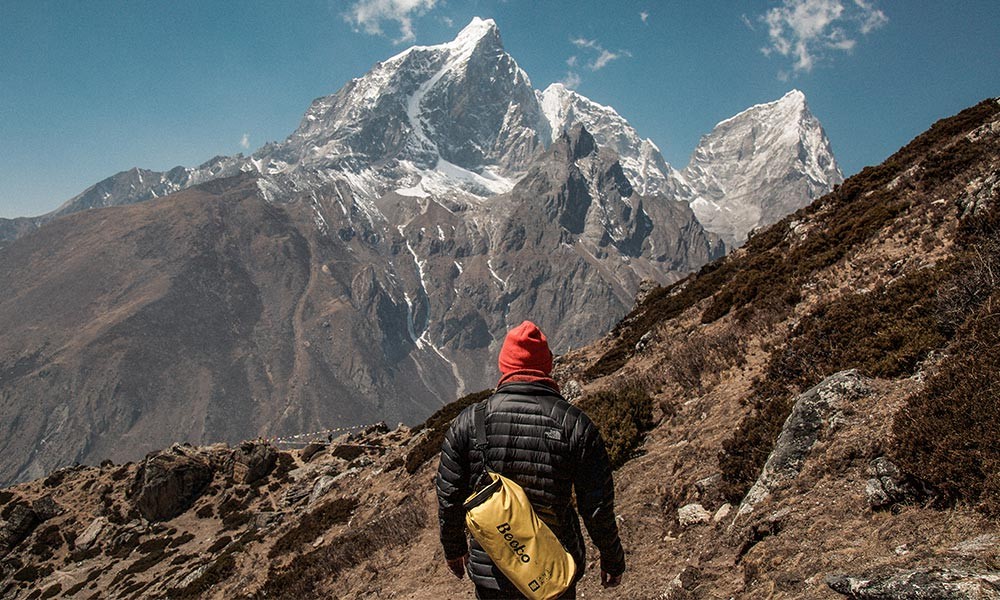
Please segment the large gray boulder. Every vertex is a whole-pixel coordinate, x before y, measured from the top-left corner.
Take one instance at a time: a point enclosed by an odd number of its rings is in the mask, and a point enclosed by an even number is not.
[[[917,569],[869,576],[849,576],[840,574],[828,576],[825,581],[832,590],[854,600],[1000,600],[1000,572],[988,572],[980,573],[943,569]]]
[[[871,393],[869,382],[854,369],[834,374],[797,397],[791,413],[784,424],[777,441],[759,477],[743,500],[737,513],[737,518],[752,512],[754,507],[774,490],[797,477],[808,454],[821,433],[835,422],[838,414],[852,402]]]
[[[95,518],[82,533],[77,538],[75,542],[76,548],[83,551],[89,550],[99,539],[102,533],[108,527],[108,521],[106,517],[101,516]]]
[[[193,449],[174,444],[169,450],[148,455],[137,471],[130,496],[135,507],[143,517],[150,521],[160,521],[172,518],[187,510],[201,494],[213,477],[213,470],[209,463]]]

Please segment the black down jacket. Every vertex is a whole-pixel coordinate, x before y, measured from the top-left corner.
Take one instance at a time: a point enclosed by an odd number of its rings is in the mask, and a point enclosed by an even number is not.
[[[601,435],[588,416],[546,386],[538,383],[509,383],[502,386],[487,401],[486,425],[489,467],[521,484],[539,516],[546,522],[576,561],[580,577],[585,567],[585,548],[578,516],[570,500],[575,489],[578,508],[589,533],[600,552],[602,569],[615,576],[625,571],[624,555],[615,520],[612,472]],[[463,504],[472,492],[483,468],[480,452],[475,449],[474,405],[464,410],[452,423],[443,443],[436,485],[439,502],[440,532],[446,558],[450,560],[470,552],[468,571],[476,586],[517,594],[516,589],[496,567],[478,543],[466,535]]]

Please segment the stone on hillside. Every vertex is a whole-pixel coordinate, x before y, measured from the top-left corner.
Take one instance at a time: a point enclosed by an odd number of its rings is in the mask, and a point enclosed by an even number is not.
[[[710,522],[712,516],[701,504],[688,504],[678,509],[678,521],[681,527],[685,528]]]
[[[336,483],[336,480],[333,476],[325,475],[316,480],[309,498],[308,505],[312,505],[332,489]]]
[[[107,517],[96,517],[88,526],[75,540],[75,545],[77,549],[86,551],[91,548],[101,535],[108,523]]]
[[[212,467],[193,451],[184,447],[176,445],[169,450],[148,455],[137,471],[130,496],[135,507],[145,519],[152,521],[169,520],[187,510],[202,493],[213,477]]]
[[[654,331],[648,331],[640,337],[634,348],[637,353],[642,352],[654,337]]]
[[[841,410],[859,398],[871,393],[871,388],[867,380],[854,369],[834,374],[797,397],[792,410],[759,477],[742,502],[737,513],[737,517],[752,512],[754,506],[770,494],[774,489],[796,478],[809,452],[823,430],[838,420]]]
[[[32,502],[32,509],[36,514],[39,520],[43,522],[62,514],[66,511],[55,502],[51,495],[46,495]]]
[[[301,483],[287,488],[283,494],[281,502],[283,506],[290,507],[298,503],[304,499],[310,496],[312,487],[307,483]]]
[[[582,387],[577,379],[570,379],[562,385],[561,393],[566,400],[571,402],[582,395]]]
[[[732,505],[728,503],[723,503],[720,507],[712,517],[712,523],[718,523],[723,520],[730,515],[733,509]]]
[[[281,523],[284,518],[284,513],[280,511],[263,511],[255,514],[251,523],[251,527],[254,529],[265,529]]]
[[[326,444],[317,442],[312,442],[305,446],[301,452],[301,458],[304,463],[309,463],[314,456],[326,448]]]
[[[980,557],[995,556],[1000,553],[1000,535],[994,534],[983,534],[974,538],[963,541],[948,550],[950,553],[967,557]]]
[[[365,428],[362,434],[366,436],[373,434],[385,434],[390,431],[388,426],[384,421],[380,421],[376,423]]]
[[[698,497],[703,505],[713,506],[717,506],[723,499],[721,488],[721,473],[716,473],[696,481],[695,487],[698,492]]]
[[[139,520],[133,520],[126,524],[113,530],[108,547],[108,554],[117,558],[122,558],[129,555],[139,544],[143,536],[146,532],[142,524]]]
[[[1000,598],[1000,572],[986,572],[980,573],[943,569],[917,569],[857,577],[840,574],[828,576],[825,581],[831,589],[854,600],[983,600]]]
[[[9,512],[7,519],[0,522],[0,557],[14,548],[30,534],[40,522],[39,518],[33,509],[24,504],[18,503]]]
[[[276,449],[267,442],[255,442],[245,441],[237,448],[233,450],[228,462],[227,474],[237,483],[244,484],[251,484],[267,476],[274,468],[277,462],[278,453]]]
[[[869,472],[873,477],[868,480],[865,491],[866,500],[872,509],[882,509],[901,502],[914,501],[918,496],[916,490],[909,484],[899,468],[886,457],[879,457],[871,461],[869,468]]]
[[[653,291],[660,287],[660,283],[652,279],[643,279],[639,284],[635,299],[635,306],[641,305],[649,296]]]

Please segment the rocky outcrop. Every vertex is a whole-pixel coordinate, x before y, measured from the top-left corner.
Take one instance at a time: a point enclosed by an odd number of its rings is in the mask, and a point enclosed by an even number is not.
[[[75,547],[82,551],[87,551],[96,543],[100,540],[101,536],[106,530],[109,524],[106,517],[96,517],[84,530],[77,538],[75,542]]]
[[[213,469],[204,456],[190,449],[176,445],[169,450],[148,456],[137,471],[133,485],[132,496],[133,505],[143,517],[150,521],[159,521],[169,519],[181,513],[191,506],[212,479]]]
[[[877,510],[891,507],[896,504],[915,501],[920,497],[918,491],[893,462],[886,457],[882,456],[872,460],[869,466],[869,473],[871,477],[866,484],[865,493],[866,500],[871,508]]]
[[[854,369],[832,375],[796,398],[791,414],[785,422],[775,445],[759,477],[744,498],[737,513],[738,518],[753,511],[754,506],[770,494],[773,490],[795,478],[814,444],[822,432],[835,422],[837,413],[858,398],[871,393],[869,382]]]
[[[41,521],[35,511],[27,505],[22,503],[15,503],[13,507],[5,510],[6,518],[0,522],[0,556],[4,555],[15,547],[28,537]]]
[[[677,512],[677,517],[679,525],[683,528],[687,528],[696,525],[708,523],[712,520],[712,515],[700,504],[689,504],[679,508]]]
[[[238,448],[234,449],[227,462],[227,475],[237,483],[244,484],[251,484],[267,476],[274,468],[277,462],[278,450],[268,443],[247,441],[240,444]]]
[[[935,568],[910,570],[867,576],[832,575],[826,578],[827,585],[833,590],[853,600],[993,600],[1000,599],[1000,572],[976,572]]]

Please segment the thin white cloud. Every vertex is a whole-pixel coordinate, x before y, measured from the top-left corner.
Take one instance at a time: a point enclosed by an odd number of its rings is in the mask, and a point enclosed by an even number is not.
[[[751,31],[756,31],[756,30],[748,16],[745,14],[741,14],[741,20],[746,27]]]
[[[240,147],[244,149],[250,149],[249,133],[243,133],[240,140]]]
[[[579,74],[574,71],[568,71],[560,82],[566,87],[570,89],[575,89],[581,84],[582,80]]]
[[[857,35],[867,35],[888,23],[888,17],[869,0],[855,0],[847,5],[841,0],[783,0],[782,5],[769,10],[759,19],[768,26],[769,45],[762,49],[765,55],[776,54],[793,59],[792,73],[809,72],[820,61],[827,59],[832,51],[849,52],[857,45]],[[789,77],[789,72],[781,72],[778,78]],[[751,24],[745,19],[746,24],[753,29]]]
[[[385,35],[382,28],[384,23],[388,22],[397,24],[400,36],[392,41],[397,44],[414,40],[413,18],[424,14],[433,8],[437,4],[437,0],[359,0],[351,4],[344,16],[345,20],[354,26],[355,31],[362,31],[370,35]]]
[[[443,23],[448,27],[450,28],[454,26],[454,22],[453,19],[447,16],[445,16],[441,18],[442,23]]]
[[[578,60],[578,56],[574,55],[571,55],[566,61],[567,66],[571,68],[573,68],[577,66]]]
[[[598,71],[614,60],[624,57],[631,57],[632,55],[629,51],[625,50],[611,51],[606,49],[596,40],[579,37],[570,39],[571,43],[581,49],[586,50],[593,51],[597,54],[594,59],[587,63],[586,67],[592,71]],[[576,55],[567,60],[567,64],[572,60],[571,68],[577,64]]]
[[[600,70],[612,61],[622,57],[625,54],[612,52],[607,50],[601,50],[599,55],[588,67],[594,71]]]
[[[888,23],[888,18],[883,11],[873,7],[871,3],[865,0],[854,0],[856,5],[861,9],[863,16],[863,20],[860,27],[860,31],[864,36]]]
[[[641,11],[639,14],[641,21],[645,24],[648,22],[649,14],[647,11]]]

